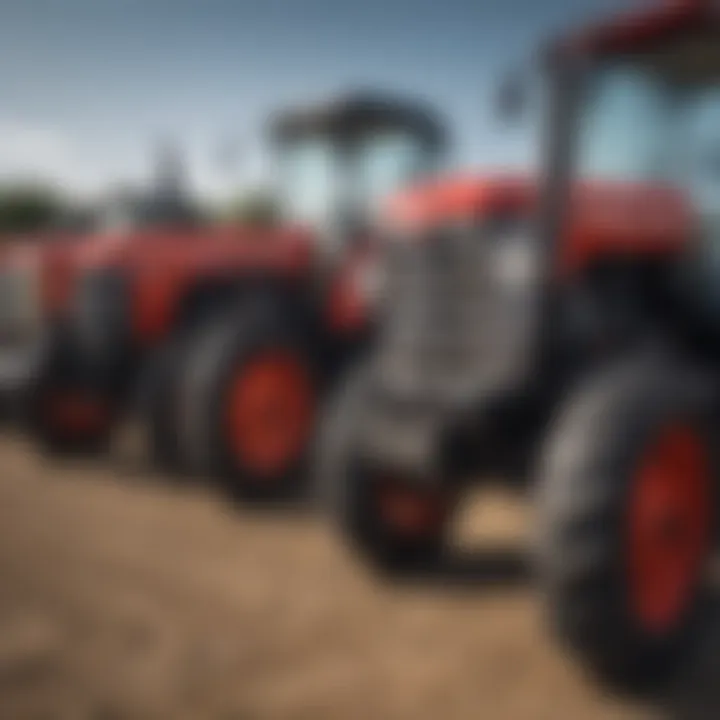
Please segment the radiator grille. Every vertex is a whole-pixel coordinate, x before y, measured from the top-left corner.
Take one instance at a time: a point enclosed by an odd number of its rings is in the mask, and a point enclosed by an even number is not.
[[[388,283],[379,362],[381,378],[395,387],[432,392],[450,392],[471,382],[481,364],[481,358],[492,335],[486,330],[491,314],[488,310],[490,284],[488,280],[488,249],[477,231],[463,229],[398,244],[392,251],[388,269]]]

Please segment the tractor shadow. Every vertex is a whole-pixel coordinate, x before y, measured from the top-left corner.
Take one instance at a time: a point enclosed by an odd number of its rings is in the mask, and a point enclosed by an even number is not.
[[[670,720],[718,720],[720,716],[720,586],[714,588],[709,602],[708,613],[705,627],[701,629],[697,646],[671,682],[654,696],[649,704],[654,717]],[[457,552],[436,566],[421,568],[403,577],[405,583],[432,584],[453,589],[488,590],[509,590],[529,587],[535,578],[530,554],[519,549],[509,547]]]
[[[478,588],[490,588],[506,589],[525,586],[532,581],[532,565],[527,553],[515,548],[491,548],[493,549],[456,551],[427,575],[427,579],[445,586]]]
[[[431,586],[457,590],[467,589],[475,592],[479,590],[500,591],[529,586],[532,580],[532,562],[527,552],[515,547],[494,547],[483,549],[456,549],[446,555],[441,561],[405,569],[400,577],[394,575],[393,582],[399,581],[405,585]]]

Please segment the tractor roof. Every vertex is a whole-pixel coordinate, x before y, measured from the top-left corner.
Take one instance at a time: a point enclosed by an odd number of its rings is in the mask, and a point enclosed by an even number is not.
[[[275,140],[282,142],[315,135],[322,135],[351,140],[362,135],[377,132],[403,130],[412,132],[430,146],[439,147],[445,143],[445,129],[443,123],[429,107],[421,102],[400,98],[392,94],[374,92],[355,92],[336,97],[327,102],[278,113],[271,122],[271,134]]]
[[[612,53],[628,53],[649,51],[684,32],[692,34],[705,31],[716,34],[720,31],[720,2],[716,0],[664,0],[646,8],[622,15],[606,22],[596,23],[575,32],[562,36],[551,45],[553,51],[580,50],[597,54]]]

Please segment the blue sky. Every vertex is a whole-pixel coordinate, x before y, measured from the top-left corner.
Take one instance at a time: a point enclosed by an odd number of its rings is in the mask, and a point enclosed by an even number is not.
[[[352,84],[415,93],[441,105],[454,133],[456,165],[481,167],[532,162],[533,128],[503,132],[488,112],[491,92],[496,75],[530,58],[531,49],[551,31],[632,3],[619,0],[243,0],[0,0],[0,176],[23,174],[45,175],[83,193],[117,180],[136,180],[147,174],[148,151],[158,136],[176,137],[187,150],[189,170],[196,187],[205,194],[222,194],[232,185],[257,182],[267,171],[261,140],[262,122],[269,112],[294,101],[318,98]],[[232,176],[223,174],[216,159],[218,145],[231,139],[243,148],[243,159]]]

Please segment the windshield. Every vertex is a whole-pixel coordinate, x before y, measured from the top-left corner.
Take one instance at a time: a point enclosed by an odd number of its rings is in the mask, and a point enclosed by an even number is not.
[[[433,158],[419,143],[416,138],[406,133],[394,132],[375,136],[366,140],[361,147],[358,160],[359,182],[365,205],[370,213],[376,212],[380,201],[412,180],[433,171]]]
[[[714,280],[720,275],[720,82],[716,79],[700,83],[682,85],[670,83],[668,75],[653,70],[650,66],[616,63],[600,67],[591,83],[580,115],[578,175],[582,178],[638,183],[659,183],[679,189],[694,207],[700,230],[695,249],[700,262],[689,269],[690,282],[702,287],[715,315],[720,314],[720,284]]]
[[[607,68],[601,71],[590,86],[582,120],[580,139],[580,175],[595,178],[626,181],[648,181],[662,179],[668,168],[668,139],[672,132],[673,103],[666,87],[656,78],[638,69],[619,66]]]
[[[419,139],[409,132],[398,131],[379,134],[370,134],[357,140],[349,153],[343,156],[336,143],[327,138],[312,138],[296,140],[284,147],[281,156],[281,181],[285,215],[292,220],[324,229],[338,219],[338,214],[349,205],[355,212],[365,216],[371,216],[382,198],[433,167],[433,157]]]
[[[618,64],[602,68],[592,82],[581,118],[579,164],[580,177],[628,182],[671,184],[680,188],[704,211],[713,212],[720,208],[720,83],[696,89],[681,89],[664,80],[662,76],[642,67]]]
[[[334,182],[335,168],[333,147],[329,141],[324,139],[310,139],[293,142],[284,147],[281,157],[281,186],[284,213],[292,220],[311,225],[323,224],[327,221],[332,205],[332,198],[334,194]]]

